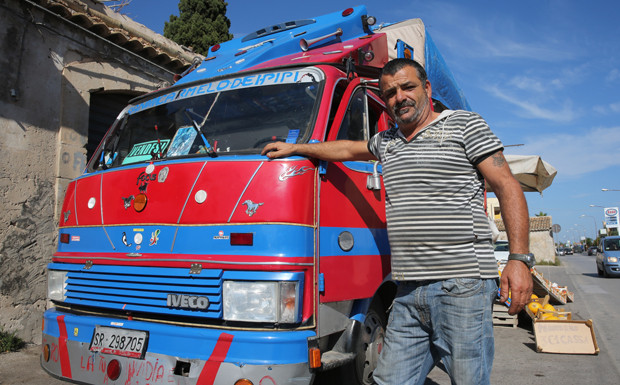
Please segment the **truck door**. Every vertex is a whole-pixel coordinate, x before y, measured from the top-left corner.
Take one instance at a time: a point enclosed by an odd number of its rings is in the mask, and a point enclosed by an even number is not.
[[[367,188],[367,179],[373,172],[375,162],[361,161],[328,163],[320,184],[319,239],[320,271],[323,283],[320,298],[321,303],[352,300],[372,297],[390,269],[389,250],[385,220],[385,193],[383,188],[376,190]],[[368,140],[377,132],[388,128],[389,120],[379,97],[358,79],[354,79],[344,93],[328,135],[328,140],[346,139],[353,140]]]

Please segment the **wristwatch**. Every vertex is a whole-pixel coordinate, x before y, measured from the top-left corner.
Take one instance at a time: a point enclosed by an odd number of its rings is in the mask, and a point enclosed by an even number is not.
[[[536,262],[534,254],[530,253],[528,254],[524,254],[512,253],[508,255],[508,260],[516,260],[520,261],[524,263],[530,268],[534,267],[534,266]]]

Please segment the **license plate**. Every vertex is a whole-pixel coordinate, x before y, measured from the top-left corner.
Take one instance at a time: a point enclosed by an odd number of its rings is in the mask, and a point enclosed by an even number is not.
[[[94,331],[90,346],[90,351],[140,359],[144,358],[148,342],[148,332],[136,330],[101,326],[97,326]]]

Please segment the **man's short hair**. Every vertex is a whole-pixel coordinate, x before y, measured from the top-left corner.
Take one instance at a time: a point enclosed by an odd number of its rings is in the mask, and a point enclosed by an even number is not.
[[[396,58],[386,63],[381,72],[381,77],[388,75],[392,76],[394,75],[403,68],[407,66],[413,67],[416,71],[419,79],[424,85],[428,78],[425,69],[417,62],[411,59],[401,58]]]

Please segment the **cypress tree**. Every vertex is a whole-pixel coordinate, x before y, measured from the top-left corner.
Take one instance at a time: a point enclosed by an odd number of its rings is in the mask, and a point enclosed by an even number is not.
[[[230,21],[226,16],[226,9],[228,4],[222,0],[180,0],[179,5],[179,16],[171,15],[168,22],[165,22],[164,29],[164,36],[184,46],[192,47],[194,51],[206,56],[209,47],[222,42],[232,39],[233,35],[229,33]]]

